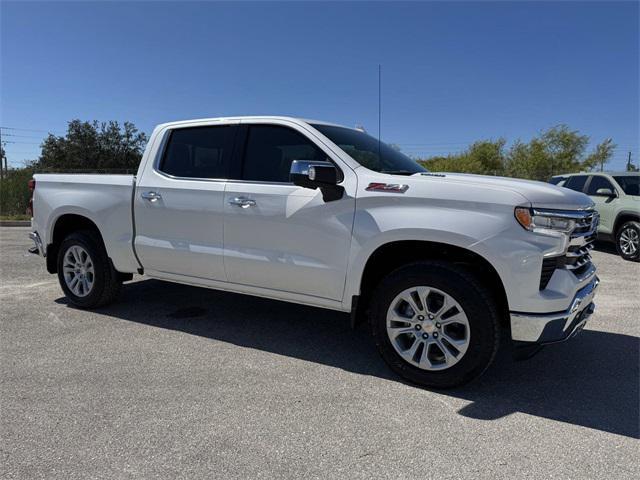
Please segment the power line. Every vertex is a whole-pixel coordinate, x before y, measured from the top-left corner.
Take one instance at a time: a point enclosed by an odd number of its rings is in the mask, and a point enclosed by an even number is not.
[[[32,132],[42,132],[47,133],[50,131],[48,130],[28,129],[14,127],[10,127],[0,126],[0,129],[7,130],[23,131]]]
[[[3,135],[8,137],[12,137],[29,138],[42,138],[42,136],[21,135],[18,134],[4,133]]]

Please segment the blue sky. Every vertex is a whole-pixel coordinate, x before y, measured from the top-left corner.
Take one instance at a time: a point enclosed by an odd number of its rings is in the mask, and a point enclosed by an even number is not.
[[[1,126],[25,130],[2,130],[9,160],[13,165],[37,156],[39,143],[46,131],[62,134],[70,118],[131,121],[149,134],[156,123],[189,118],[251,114],[285,114],[333,121],[352,126],[358,123],[377,135],[377,68],[382,63],[382,138],[413,155],[443,154],[462,150],[469,142],[484,138],[528,139],[543,129],[563,122],[589,136],[595,142],[611,136],[618,145],[610,168],[623,168],[629,150],[637,163],[639,155],[639,11],[637,2],[370,3],[227,3],[205,2],[119,3],[107,2],[42,3],[1,2]]]

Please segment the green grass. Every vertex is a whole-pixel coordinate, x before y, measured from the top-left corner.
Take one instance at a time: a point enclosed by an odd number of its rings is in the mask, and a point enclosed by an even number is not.
[[[30,220],[31,216],[24,214],[18,214],[14,215],[0,215],[0,220],[9,221],[13,221]]]

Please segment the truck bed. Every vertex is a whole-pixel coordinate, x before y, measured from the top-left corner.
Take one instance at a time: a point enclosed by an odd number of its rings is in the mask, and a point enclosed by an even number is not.
[[[123,272],[135,272],[139,267],[133,251],[132,243],[134,228],[132,213],[132,197],[135,185],[135,177],[131,175],[85,174],[35,174],[34,178],[37,186],[34,192],[33,230],[38,232],[45,247],[52,242],[55,233],[51,227],[64,213],[69,221],[74,221],[73,215],[81,215],[91,220],[103,235],[105,246],[117,270]]]

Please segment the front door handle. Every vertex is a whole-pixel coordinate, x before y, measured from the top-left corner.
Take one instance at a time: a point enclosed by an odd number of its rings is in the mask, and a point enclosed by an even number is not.
[[[229,204],[234,206],[238,206],[244,209],[251,207],[256,205],[256,201],[252,199],[246,198],[248,197],[236,197],[228,201]]]
[[[147,200],[151,202],[156,202],[156,201],[161,199],[162,197],[159,193],[152,191],[148,191],[146,192],[142,192],[141,195],[142,198]]]

